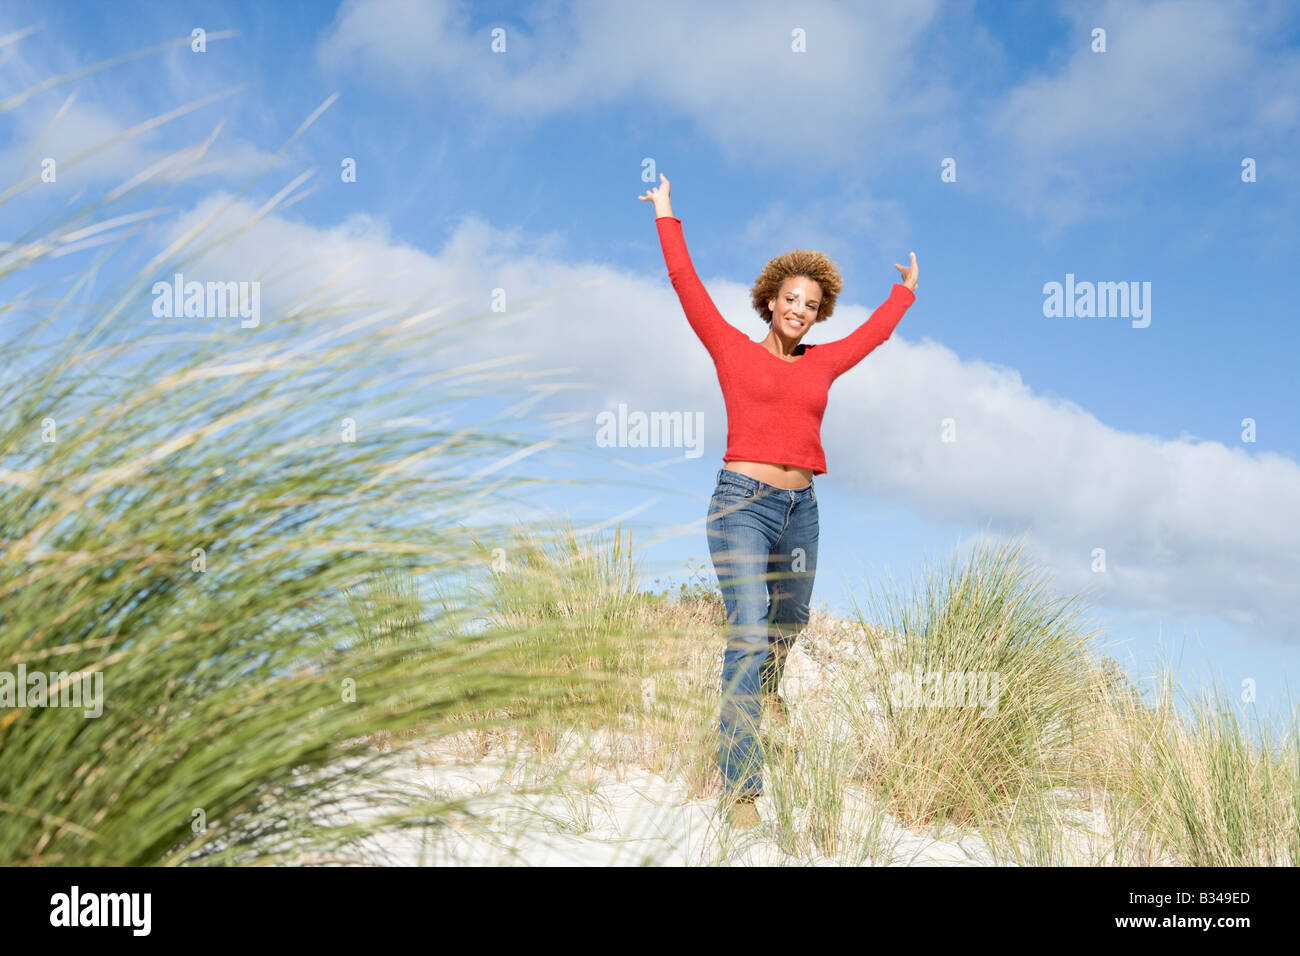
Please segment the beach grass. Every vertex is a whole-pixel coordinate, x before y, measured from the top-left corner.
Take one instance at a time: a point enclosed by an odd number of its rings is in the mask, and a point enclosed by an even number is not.
[[[162,203],[185,185],[221,127],[113,188],[80,190],[68,201],[42,201],[42,177],[24,170],[0,198],[6,217],[30,224],[0,247],[2,364],[0,399],[0,862],[10,865],[150,865],[352,861],[358,843],[394,829],[475,825],[462,800],[391,784],[393,757],[419,738],[529,727],[528,707],[561,700],[572,718],[603,681],[570,665],[577,652],[501,623],[485,631],[476,536],[493,533],[493,515],[522,483],[496,467],[535,443],[494,421],[451,424],[465,399],[508,392],[530,377],[493,363],[440,367],[421,361],[491,314],[393,298],[383,286],[282,292],[278,281],[312,263],[312,250],[289,250],[241,279],[266,285],[265,315],[250,329],[237,316],[157,317],[152,285],[184,269],[200,275],[254,222],[292,200],[305,177],[261,169],[220,210],[177,235],[145,229],[177,216]],[[209,98],[145,121],[60,165],[64,176],[111,144],[164,126]],[[276,193],[250,216],[237,201],[267,175]],[[273,161],[332,103],[332,96],[285,143]],[[17,94],[0,103],[3,112],[26,107],[30,96]],[[34,96],[61,85],[57,76],[30,92]]]
[[[535,448],[536,437],[493,420],[455,424],[458,401],[473,395],[511,397],[524,376],[492,363],[431,370],[421,362],[490,314],[385,299],[382,289],[318,289],[276,300],[256,330],[232,320],[155,319],[149,306],[152,282],[207,263],[253,223],[215,216],[163,248],[147,228],[214,141],[214,136],[111,190],[49,209],[0,250],[3,373],[0,377],[0,862],[10,866],[382,863],[392,834],[413,835],[434,862],[445,837],[493,842],[510,862],[531,862],[516,846],[531,827],[568,839],[602,832],[614,810],[601,787],[641,769],[680,787],[683,803],[711,804],[720,794],[716,760],[725,608],[705,564],[681,588],[647,589],[631,533],[585,534],[558,520],[527,524],[500,517],[514,492],[541,479],[512,477],[500,467]],[[1280,747],[1243,720],[1243,706],[1215,688],[1193,690],[1185,719],[1169,672],[1153,675],[1145,694],[1102,652],[1077,596],[1061,599],[1018,547],[997,544],[929,569],[911,590],[867,580],[854,590],[867,605],[843,621],[816,612],[787,665],[788,727],[765,727],[765,825],[784,862],[942,863],[918,838],[977,844],[985,863],[1117,865],[1294,865],[1300,848],[1300,734],[1293,719]],[[720,822],[690,859],[725,864],[745,841]],[[26,174],[0,194],[0,209],[31,200],[41,178]],[[429,782],[434,768],[472,771],[472,790]],[[305,262],[278,261],[250,278],[274,285]],[[4,113],[59,85],[59,77],[0,102]],[[294,197],[299,175],[256,212],[260,218]],[[170,122],[171,113],[140,123],[123,137]]]
[[[1080,597],[1058,598],[1019,545],[1005,544],[972,548],[965,560],[930,568],[908,596],[881,584],[872,588],[878,613],[841,620],[816,613],[791,656],[800,660],[801,677],[786,676],[786,696],[797,701],[790,727],[764,727],[765,791],[770,836],[787,861],[832,861],[848,865],[926,860],[913,837],[980,844],[978,859],[994,865],[1290,865],[1295,858],[1298,742],[1293,732],[1281,750],[1246,729],[1233,702],[1209,690],[1195,695],[1190,722],[1173,707],[1174,683],[1165,670],[1147,696],[1097,645],[1099,630],[1081,623]],[[715,800],[719,794],[716,748],[724,625],[721,596],[705,587],[635,596],[629,583],[635,561],[627,545],[572,538],[568,546],[550,551],[548,572],[539,551],[529,552],[534,601],[506,600],[514,627],[551,629],[557,615],[578,622],[599,622],[607,639],[588,663],[655,687],[637,706],[628,680],[593,702],[581,730],[592,763],[586,782],[624,772],[632,764],[679,782],[691,799]],[[934,693],[908,699],[904,686],[918,674],[998,675],[996,697],[975,682],[933,684]],[[580,729],[558,709],[551,741]],[[601,751],[588,734],[597,724],[609,731]],[[527,757],[542,766],[554,751],[541,747]],[[726,833],[721,850],[699,862],[726,861]]]

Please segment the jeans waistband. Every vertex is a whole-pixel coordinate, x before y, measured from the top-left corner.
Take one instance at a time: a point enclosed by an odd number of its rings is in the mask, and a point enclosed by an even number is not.
[[[790,496],[794,500],[809,496],[814,490],[815,480],[810,480],[809,484],[800,488],[790,489],[775,486],[752,477],[724,467],[718,470],[717,483],[730,483],[751,491],[760,492],[766,494],[777,493]]]

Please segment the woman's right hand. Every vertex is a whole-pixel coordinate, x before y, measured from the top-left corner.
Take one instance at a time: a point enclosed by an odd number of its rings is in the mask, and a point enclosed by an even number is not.
[[[645,195],[637,197],[642,201],[649,201],[654,203],[657,218],[663,216],[672,216],[672,212],[669,198],[670,190],[670,183],[661,172],[660,177],[661,185],[647,190]]]

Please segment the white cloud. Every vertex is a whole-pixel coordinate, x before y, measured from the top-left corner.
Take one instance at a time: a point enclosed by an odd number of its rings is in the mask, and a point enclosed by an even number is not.
[[[1131,193],[1114,186],[1146,171],[1158,176],[1162,157],[1186,158],[1190,149],[1246,142],[1270,155],[1285,156],[1296,127],[1299,66],[1292,50],[1270,45],[1289,13],[1281,6],[1195,0],[1149,3],[1060,4],[1060,28],[1044,33],[1049,66],[1028,77],[1008,76],[1010,39],[997,36],[1001,10],[977,20],[971,9],[905,0],[864,6],[821,4],[664,2],[646,19],[637,8],[591,0],[562,5],[540,4],[502,21],[471,19],[468,6],[448,0],[347,0],[317,45],[318,59],[327,69],[427,101],[455,100],[476,112],[468,137],[503,123],[534,124],[560,114],[591,111],[612,104],[660,128],[687,118],[693,125],[673,135],[706,137],[727,163],[867,177],[887,163],[927,163],[937,182],[942,158],[958,158],[963,187],[1047,227],[1046,241],[1070,224],[1119,212]],[[1108,51],[1099,55],[1088,49],[1093,26],[1107,29]],[[506,28],[507,54],[493,54],[489,47],[493,27]],[[791,53],[791,30],[806,30],[807,53]]]
[[[471,26],[465,7],[450,0],[347,0],[317,46],[319,61],[329,69],[364,75],[403,94],[480,104],[511,120],[532,122],[549,115],[625,100],[640,110],[675,109],[697,121],[700,129],[734,158],[752,157],[758,151],[787,151],[802,165],[856,155],[863,166],[871,165],[872,151],[862,149],[863,139],[911,128],[914,117],[951,104],[951,95],[928,67],[914,61],[938,5],[930,0],[910,0],[873,4],[868,18],[834,4],[730,3],[697,4],[684,0],[667,0],[651,9],[587,0],[564,7],[564,16],[551,16],[557,7],[540,4],[523,28],[505,20]],[[506,54],[491,52],[491,29],[506,28]],[[793,53],[790,46],[795,28],[806,32],[807,53]]]
[[[1133,179],[1135,167],[1158,175],[1166,156],[1179,161],[1208,150],[1291,152],[1290,146],[1273,138],[1295,133],[1297,107],[1294,95],[1300,68],[1293,49],[1270,50],[1270,35],[1286,12],[1282,7],[1212,0],[1142,3],[1110,0],[1096,5],[1062,4],[1061,13],[1070,21],[1054,46],[1065,53],[1059,65],[1022,79],[976,115],[989,144],[1003,155],[1002,200],[1057,231],[1066,225],[1115,210],[1113,183]],[[1106,30],[1106,52],[1091,51],[1093,28]]]
[[[845,202],[821,199],[801,203],[795,206],[784,200],[776,200],[746,220],[741,229],[741,240],[756,248],[843,250],[853,249],[865,258],[879,258],[889,270],[900,252],[909,248],[910,226],[902,202],[863,196]],[[830,258],[838,262],[837,253],[827,251]]]
[[[56,161],[57,180],[51,185],[75,190],[91,183],[117,185],[173,155],[202,145],[202,137],[169,138],[172,134],[166,124],[123,139],[124,132],[153,117],[143,116],[126,122],[118,118],[117,112],[105,106],[73,101],[64,109],[64,99],[57,104],[25,105],[16,116],[14,133],[8,146],[0,150],[0,182],[11,183],[41,175],[43,160],[48,157]],[[193,151],[177,157],[177,162],[163,167],[157,174],[160,180],[183,180],[211,174],[245,180],[261,169],[272,157],[247,143],[230,140],[228,133],[223,140],[220,136],[200,159]]]
[[[1111,1],[1095,8],[1066,7],[1073,23],[1062,39],[1072,40],[1071,53],[1060,70],[1028,78],[1007,93],[993,121],[992,133],[1011,137],[1013,148],[1052,152],[1123,149],[1148,155],[1153,147],[1174,145],[1191,134],[1208,132],[1219,119],[1241,117],[1241,102],[1253,99],[1260,82],[1259,63],[1248,39],[1251,28],[1241,22],[1241,7],[1220,3],[1189,2],[1142,4]],[[1106,29],[1107,52],[1092,52],[1090,34],[1094,27]],[[1244,99],[1222,95],[1234,89],[1246,95]]]
[[[1106,425],[1077,405],[1036,395],[1014,370],[962,359],[942,345],[918,337],[921,327],[908,316],[888,342],[835,384],[824,423],[823,442],[836,484],[938,518],[1027,535],[1034,549],[1052,560],[1064,587],[1089,589],[1118,606],[1205,613],[1243,624],[1261,636],[1294,638],[1297,621],[1293,591],[1300,564],[1292,530],[1300,520],[1300,466],[1286,458],[1222,445],[1126,433]],[[358,218],[328,230],[269,216],[221,252],[221,277],[254,277],[269,263],[284,276],[290,264],[305,264],[290,278],[263,284],[263,322],[274,322],[273,301],[293,299],[324,285],[373,287],[385,299],[418,299],[423,307],[465,296],[448,318],[486,309],[492,289],[506,289],[510,314],[463,324],[452,352],[424,357],[431,369],[500,356],[536,353],[523,368],[569,370],[560,380],[594,386],[591,390],[555,392],[540,410],[593,416],[620,401],[644,410],[703,410],[710,455],[723,448],[725,415],[712,364],[684,318],[657,251],[642,275],[564,261],[552,235],[536,239],[468,218],[436,256],[391,242],[380,220]],[[721,312],[757,342],[765,329],[748,305],[748,281],[705,280]],[[878,301],[856,304],[843,300],[817,340],[839,339],[868,318]],[[1093,548],[1106,549],[1108,573],[1092,574]],[[940,441],[941,422],[955,419],[957,442]],[[240,204],[233,215],[247,217],[255,207]],[[550,300],[526,311],[523,304],[540,297]],[[206,216],[207,205],[187,218]]]
[[[110,69],[34,95],[3,114],[6,137],[0,149],[0,187],[41,176],[45,158],[56,161],[56,182],[39,184],[46,192],[74,192],[90,184],[116,186],[158,165],[152,176],[161,181],[177,181],[206,176],[225,177],[242,183],[263,169],[272,156],[251,144],[232,136],[227,124],[200,155],[199,149],[214,132],[229,101],[220,89],[209,88],[176,68],[176,56],[164,57],[166,105],[152,111],[144,104],[152,91],[127,92]],[[0,47],[0,86],[6,96],[33,90],[53,78],[86,68],[85,58],[59,36],[23,23],[22,29],[0,23],[0,36],[18,34],[18,38]],[[175,155],[176,163],[164,162]]]

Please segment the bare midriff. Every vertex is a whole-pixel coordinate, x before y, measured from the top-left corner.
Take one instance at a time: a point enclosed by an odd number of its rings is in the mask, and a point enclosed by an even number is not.
[[[805,487],[813,481],[813,473],[811,469],[766,462],[732,460],[724,463],[724,468],[737,472],[774,486],[785,489],[797,489]]]

